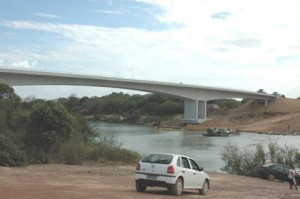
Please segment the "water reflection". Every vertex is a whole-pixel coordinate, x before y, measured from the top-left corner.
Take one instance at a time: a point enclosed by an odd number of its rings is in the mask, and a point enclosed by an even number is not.
[[[103,123],[92,123],[92,126],[104,133],[112,133],[117,136],[120,142],[123,143],[122,147],[136,151],[143,155],[154,152],[174,153],[187,155],[193,157],[202,166],[209,171],[220,171],[221,166],[224,166],[224,162],[220,158],[220,152],[223,148],[223,147],[229,143],[236,144],[241,149],[252,149],[259,143],[267,146],[270,141],[276,141],[282,145],[292,145],[296,147],[300,146],[300,136],[267,135],[242,132],[239,136],[219,137],[207,137],[202,135],[203,132],[177,131],[168,131],[156,130],[151,127],[134,125]]]

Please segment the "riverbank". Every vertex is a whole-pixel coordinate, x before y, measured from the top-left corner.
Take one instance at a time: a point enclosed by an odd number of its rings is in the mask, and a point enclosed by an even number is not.
[[[32,165],[22,168],[14,168],[0,167],[0,193],[1,199],[53,199],[57,198],[72,199],[82,199],[87,198],[91,199],[106,198],[115,199],[124,198],[157,199],[174,198],[174,196],[169,195],[166,189],[160,188],[147,188],[146,193],[137,193],[135,190],[134,179],[135,165],[120,165],[100,164],[75,166],[54,164],[47,165]],[[268,181],[263,179],[217,173],[213,172],[208,172],[211,179],[211,188],[208,195],[202,198],[210,199],[215,198],[232,199],[232,198],[255,199],[287,199],[300,198],[300,192],[290,190],[287,183],[275,182]],[[188,190],[183,193],[182,198],[201,198],[196,190]]]

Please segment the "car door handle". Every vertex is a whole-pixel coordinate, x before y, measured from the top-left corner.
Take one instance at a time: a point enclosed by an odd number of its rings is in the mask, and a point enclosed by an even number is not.
[[[196,173],[193,173],[193,175],[196,175]]]
[[[182,172],[183,173],[185,173],[184,169]]]

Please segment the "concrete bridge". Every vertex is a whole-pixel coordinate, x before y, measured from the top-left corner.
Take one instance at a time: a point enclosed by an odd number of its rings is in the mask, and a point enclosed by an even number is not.
[[[207,101],[220,99],[233,98],[242,98],[263,100],[267,106],[268,100],[276,98],[275,96],[267,94],[247,91],[212,87],[191,85],[178,83],[173,83],[150,81],[118,78],[99,76],[71,74],[52,72],[48,72],[28,70],[24,70],[5,68],[0,68],[0,82],[5,83],[11,86],[40,85],[75,85],[82,86],[105,87],[128,89],[162,94],[184,99],[184,122],[189,123],[198,123],[207,120]]]

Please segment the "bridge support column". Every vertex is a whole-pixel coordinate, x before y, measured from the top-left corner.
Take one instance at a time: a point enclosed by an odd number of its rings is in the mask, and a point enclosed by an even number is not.
[[[199,123],[206,120],[206,116],[207,110],[206,101],[192,100],[185,100],[184,103],[184,122],[187,123]]]

